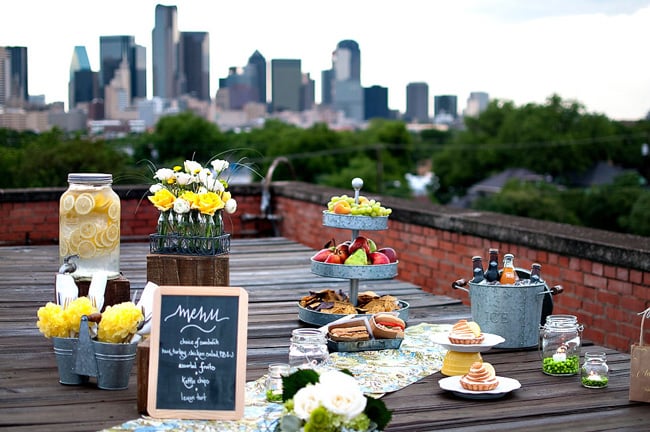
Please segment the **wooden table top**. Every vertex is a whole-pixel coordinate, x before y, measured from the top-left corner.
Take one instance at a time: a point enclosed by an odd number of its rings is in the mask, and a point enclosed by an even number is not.
[[[444,375],[435,373],[401,390],[385,395],[383,399],[394,415],[387,431],[418,431],[441,430],[468,431],[539,431],[650,430],[650,410],[646,404],[628,401],[630,355],[591,345],[588,350],[601,349],[607,353],[610,370],[609,386],[604,389],[586,389],[581,386],[578,377],[553,377],[542,374],[540,354],[535,350],[493,350],[483,353],[484,360],[492,363],[500,374],[516,379],[522,384],[521,388],[497,400],[465,400],[440,389],[438,382]],[[86,431],[106,429],[139,417],[136,405],[137,385],[134,367],[128,390],[114,391],[100,390],[93,386],[66,386],[59,384],[52,342],[41,335],[36,326],[38,308],[53,299],[54,279],[59,266],[57,246],[0,247],[0,429],[22,431]],[[298,319],[296,301],[310,290],[349,288],[349,281],[321,277],[311,273],[309,263],[313,250],[283,238],[233,239],[230,256],[230,285],[245,288],[249,294],[249,319],[247,365],[247,380],[254,380],[265,374],[269,363],[286,362],[291,330],[306,325]],[[391,294],[409,303],[409,325],[421,323],[451,323],[470,316],[469,308],[461,304],[450,288],[450,297],[432,295],[411,284],[400,281],[399,276],[393,280],[360,281],[359,290],[370,289],[380,294]],[[146,257],[149,252],[147,243],[123,243],[121,247],[121,270],[130,283],[132,293],[137,294],[146,284]]]

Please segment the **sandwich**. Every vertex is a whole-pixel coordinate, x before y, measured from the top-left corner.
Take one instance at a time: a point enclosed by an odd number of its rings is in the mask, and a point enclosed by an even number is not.
[[[329,329],[329,336],[331,340],[336,341],[342,342],[353,341],[366,341],[370,339],[370,335],[365,325],[355,325],[357,326],[343,327],[338,327]]]
[[[370,319],[370,324],[373,336],[378,339],[385,339],[404,338],[404,331],[406,326],[405,322],[396,315],[392,313],[381,312],[373,315]]]

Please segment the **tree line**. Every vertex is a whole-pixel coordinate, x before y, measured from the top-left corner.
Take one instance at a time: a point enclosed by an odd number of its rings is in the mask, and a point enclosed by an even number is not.
[[[111,172],[117,185],[152,183],[152,169],[172,166],[190,158],[204,163],[215,157],[231,160],[231,165],[246,168],[254,181],[260,181],[276,157],[288,158],[294,169],[282,163],[275,168],[274,179],[291,179],[349,189],[352,177],[364,178],[364,192],[408,198],[412,193],[405,179],[407,173],[415,174],[422,165],[433,172],[435,180],[427,190],[432,202],[447,204],[464,195],[473,184],[509,168],[524,168],[548,178],[546,182],[511,181],[499,192],[473,201],[472,208],[641,235],[650,236],[650,194],[646,181],[650,173],[648,155],[642,155],[643,143],[650,143],[650,121],[624,122],[614,121],[601,114],[587,112],[582,104],[552,95],[545,103],[516,106],[511,101],[493,100],[480,116],[464,118],[464,128],[447,130],[430,129],[417,133],[410,132],[402,121],[373,119],[365,130],[335,131],[322,123],[303,129],[277,120],[267,120],[263,126],[244,131],[221,131],[217,125],[189,112],[162,117],[151,131],[115,139],[66,133],[57,129],[39,134],[0,128],[0,166],[6,175],[0,177],[0,188],[16,188],[66,186],[68,172]],[[576,188],[571,179],[602,161],[630,170],[611,184]]]

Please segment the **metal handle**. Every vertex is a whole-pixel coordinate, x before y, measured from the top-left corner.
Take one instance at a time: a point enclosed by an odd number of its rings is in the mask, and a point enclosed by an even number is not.
[[[467,282],[468,284],[467,280],[461,278],[453,282],[452,283],[452,288],[455,289],[460,289],[469,293],[469,289],[466,288]]]

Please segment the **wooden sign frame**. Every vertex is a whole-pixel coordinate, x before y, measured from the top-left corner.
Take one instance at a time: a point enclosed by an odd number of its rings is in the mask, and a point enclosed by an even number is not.
[[[147,411],[150,416],[157,418],[236,420],[241,419],[244,415],[248,317],[248,294],[243,288],[231,287],[188,286],[159,286],[154,292],[154,298],[150,342]],[[196,350],[199,345],[219,345],[219,338],[200,340],[205,335],[220,331],[219,326],[237,329],[235,347],[217,347],[218,350],[234,349],[233,357],[225,367],[216,359],[213,351],[207,355]],[[176,401],[170,402],[172,391],[162,388],[164,397],[158,398],[159,379],[180,380],[178,406],[172,406]],[[170,325],[178,326],[181,321],[180,333],[201,334],[196,338],[196,346],[170,348],[174,337],[188,345],[185,335],[171,334]],[[209,397],[213,394],[219,396],[225,394],[229,396],[228,407],[209,407],[215,401]],[[207,390],[218,383],[223,384],[224,380],[228,383],[223,390]],[[223,370],[229,370],[234,367],[234,376],[223,376]],[[199,384],[188,390],[187,383],[193,383],[198,376]],[[159,378],[161,368],[171,373]],[[236,313],[237,323],[229,321]],[[161,359],[161,347],[165,350],[164,359]],[[194,405],[201,408],[191,408],[195,400],[201,402]],[[183,395],[186,389],[195,395]],[[204,370],[211,370],[205,378]],[[174,365],[179,372],[175,376]],[[172,308],[175,312],[169,313]]]

